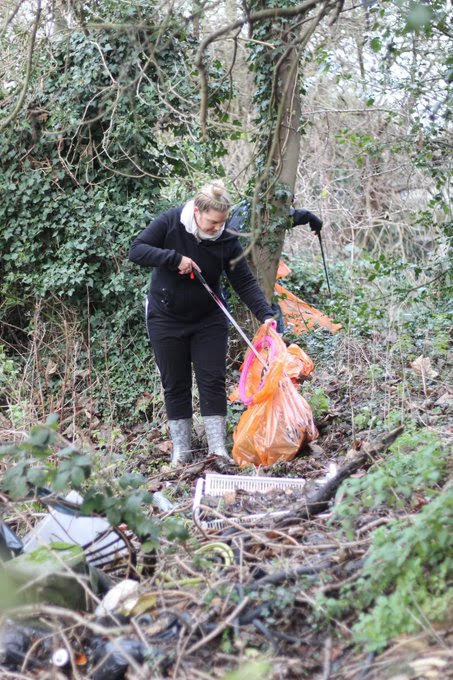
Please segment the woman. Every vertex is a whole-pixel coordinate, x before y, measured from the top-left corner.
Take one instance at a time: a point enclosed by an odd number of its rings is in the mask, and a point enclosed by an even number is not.
[[[147,328],[164,388],[165,404],[173,447],[172,466],[189,461],[191,446],[192,414],[192,364],[199,389],[200,405],[206,432],[209,454],[229,458],[225,445],[226,421],[226,393],[225,382],[228,324],[223,313],[193,274],[194,270],[201,272],[211,288],[220,297],[220,278],[224,271],[239,296],[261,323],[273,319],[273,311],[247,265],[237,234],[224,228],[232,204],[221,181],[213,181],[204,185],[192,200],[181,207],[174,208],[160,215],[147,226],[132,243],[128,258],[139,265],[153,268],[147,311]]]

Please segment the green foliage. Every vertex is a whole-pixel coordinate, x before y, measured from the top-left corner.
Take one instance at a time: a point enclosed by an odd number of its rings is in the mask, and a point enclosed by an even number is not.
[[[329,398],[323,387],[313,388],[309,385],[303,386],[303,394],[310,406],[315,420],[319,420],[329,412],[331,406]]]
[[[402,634],[415,633],[424,628],[426,621],[441,621],[453,605],[453,591],[451,587],[453,572],[453,537],[449,528],[453,520],[453,489],[449,486],[416,514],[402,519],[394,520],[384,527],[377,528],[372,535],[372,544],[364,565],[361,577],[352,584],[343,586],[337,598],[328,597],[321,593],[317,595],[313,621],[322,624],[326,619],[330,621],[354,614],[357,618],[353,628],[353,639],[368,651],[381,652],[391,639]]]
[[[143,542],[142,547],[144,551],[155,549],[161,531],[171,540],[185,541],[188,536],[187,531],[183,525],[174,519],[160,524],[148,516],[148,508],[154,497],[146,489],[146,478],[141,475],[129,473],[109,482],[93,483],[91,479],[92,473],[92,456],[84,454],[69,445],[56,451],[57,437],[56,433],[57,421],[56,416],[49,416],[46,426],[35,426],[26,440],[21,444],[1,447],[0,456],[7,465],[6,472],[0,482],[0,489],[14,500],[38,497],[54,492],[60,493],[73,489],[80,491],[84,498],[81,511],[88,514],[99,514],[106,517],[113,527],[124,522]]]
[[[270,662],[264,659],[260,659],[247,662],[235,670],[227,673],[222,680],[265,680],[265,678],[270,677],[272,670],[272,666]]]
[[[442,444],[438,437],[427,429],[417,430],[413,428],[407,430],[390,448],[390,455],[372,467],[366,476],[348,480],[342,485],[343,495],[341,502],[334,507],[334,518],[340,520],[344,529],[352,536],[350,530],[362,508],[376,508],[385,506],[396,508],[406,508],[416,492],[423,490],[424,495],[432,495],[445,473],[446,462]]]
[[[3,191],[0,206],[0,247],[2,254],[2,270],[0,319],[6,322],[3,333],[9,345],[17,346],[17,336],[9,331],[12,325],[31,335],[40,331],[33,322],[36,301],[46,303],[46,329],[54,328],[56,336],[62,337],[60,318],[64,307],[77,312],[83,337],[76,341],[84,345],[90,330],[91,347],[77,355],[82,365],[74,367],[79,373],[87,371],[90,359],[92,373],[89,377],[102,418],[107,415],[134,419],[134,404],[148,388],[150,371],[142,368],[151,362],[143,321],[143,297],[149,273],[125,261],[131,241],[153,216],[169,206],[160,197],[169,184],[178,179],[189,189],[191,178],[218,171],[218,159],[225,151],[221,136],[211,129],[207,140],[202,140],[193,119],[193,108],[199,98],[197,76],[191,70],[197,43],[185,30],[186,22],[169,17],[163,35],[160,16],[150,3],[130,7],[116,1],[83,8],[85,21],[98,20],[103,11],[108,22],[130,22],[130,30],[71,31],[64,39],[42,37],[35,61],[26,108],[0,138],[0,183]],[[209,106],[214,118],[225,116],[220,106],[229,93],[220,64],[206,61],[210,77]],[[65,378],[54,375],[51,387],[55,395]],[[68,348],[61,344],[60,355],[65,356]]]
[[[354,596],[359,598],[358,604],[371,609],[362,613],[353,629],[355,639],[370,651],[378,651],[385,647],[390,638],[403,633],[413,633],[423,628],[426,619],[431,621],[441,619],[451,607],[453,600],[451,581],[453,574],[453,537],[450,529],[453,519],[453,489],[448,487],[417,514],[407,519],[395,521],[374,531],[371,550],[364,566],[363,577],[354,589]]]

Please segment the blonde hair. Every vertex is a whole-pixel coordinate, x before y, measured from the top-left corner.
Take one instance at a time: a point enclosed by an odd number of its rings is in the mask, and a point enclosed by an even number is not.
[[[199,189],[194,198],[194,205],[202,212],[206,212],[212,209],[221,212],[228,212],[231,206],[231,200],[222,181],[220,180],[214,180],[205,184]]]

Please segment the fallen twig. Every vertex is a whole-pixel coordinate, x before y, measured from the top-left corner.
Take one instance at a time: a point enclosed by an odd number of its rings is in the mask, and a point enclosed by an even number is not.
[[[226,619],[219,624],[206,636],[193,645],[187,650],[186,654],[189,655],[197,650],[219,635],[238,615],[245,607],[250,600],[250,596],[246,596],[237,606],[230,614]]]
[[[326,639],[324,645],[324,656],[323,671],[322,680],[329,680],[331,669],[331,661],[332,643],[332,639],[330,635]]]
[[[299,576],[306,575],[315,575],[336,565],[336,562],[330,561],[325,561],[316,566],[310,566],[304,565],[291,569],[284,570],[269,574],[256,580],[253,585],[260,585],[258,586],[269,584],[275,585],[285,581],[295,579]]]
[[[297,505],[285,516],[276,521],[276,525],[280,527],[285,526],[301,519],[308,519],[322,512],[328,508],[328,503],[334,495],[342,482],[355,472],[367,462],[374,462],[375,456],[382,452],[402,434],[404,427],[400,426],[386,435],[378,442],[362,453],[354,460],[340,469],[338,473],[310,498],[303,502]]]

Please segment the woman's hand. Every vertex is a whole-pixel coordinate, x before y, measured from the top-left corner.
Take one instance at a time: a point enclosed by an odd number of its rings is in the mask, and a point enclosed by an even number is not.
[[[276,321],[273,317],[270,317],[265,319],[264,324],[265,325],[271,326],[275,331],[277,327],[277,323]]]
[[[197,263],[190,258],[186,256],[182,256],[182,258],[178,267],[179,274],[190,274],[194,270],[201,272],[201,270]]]

